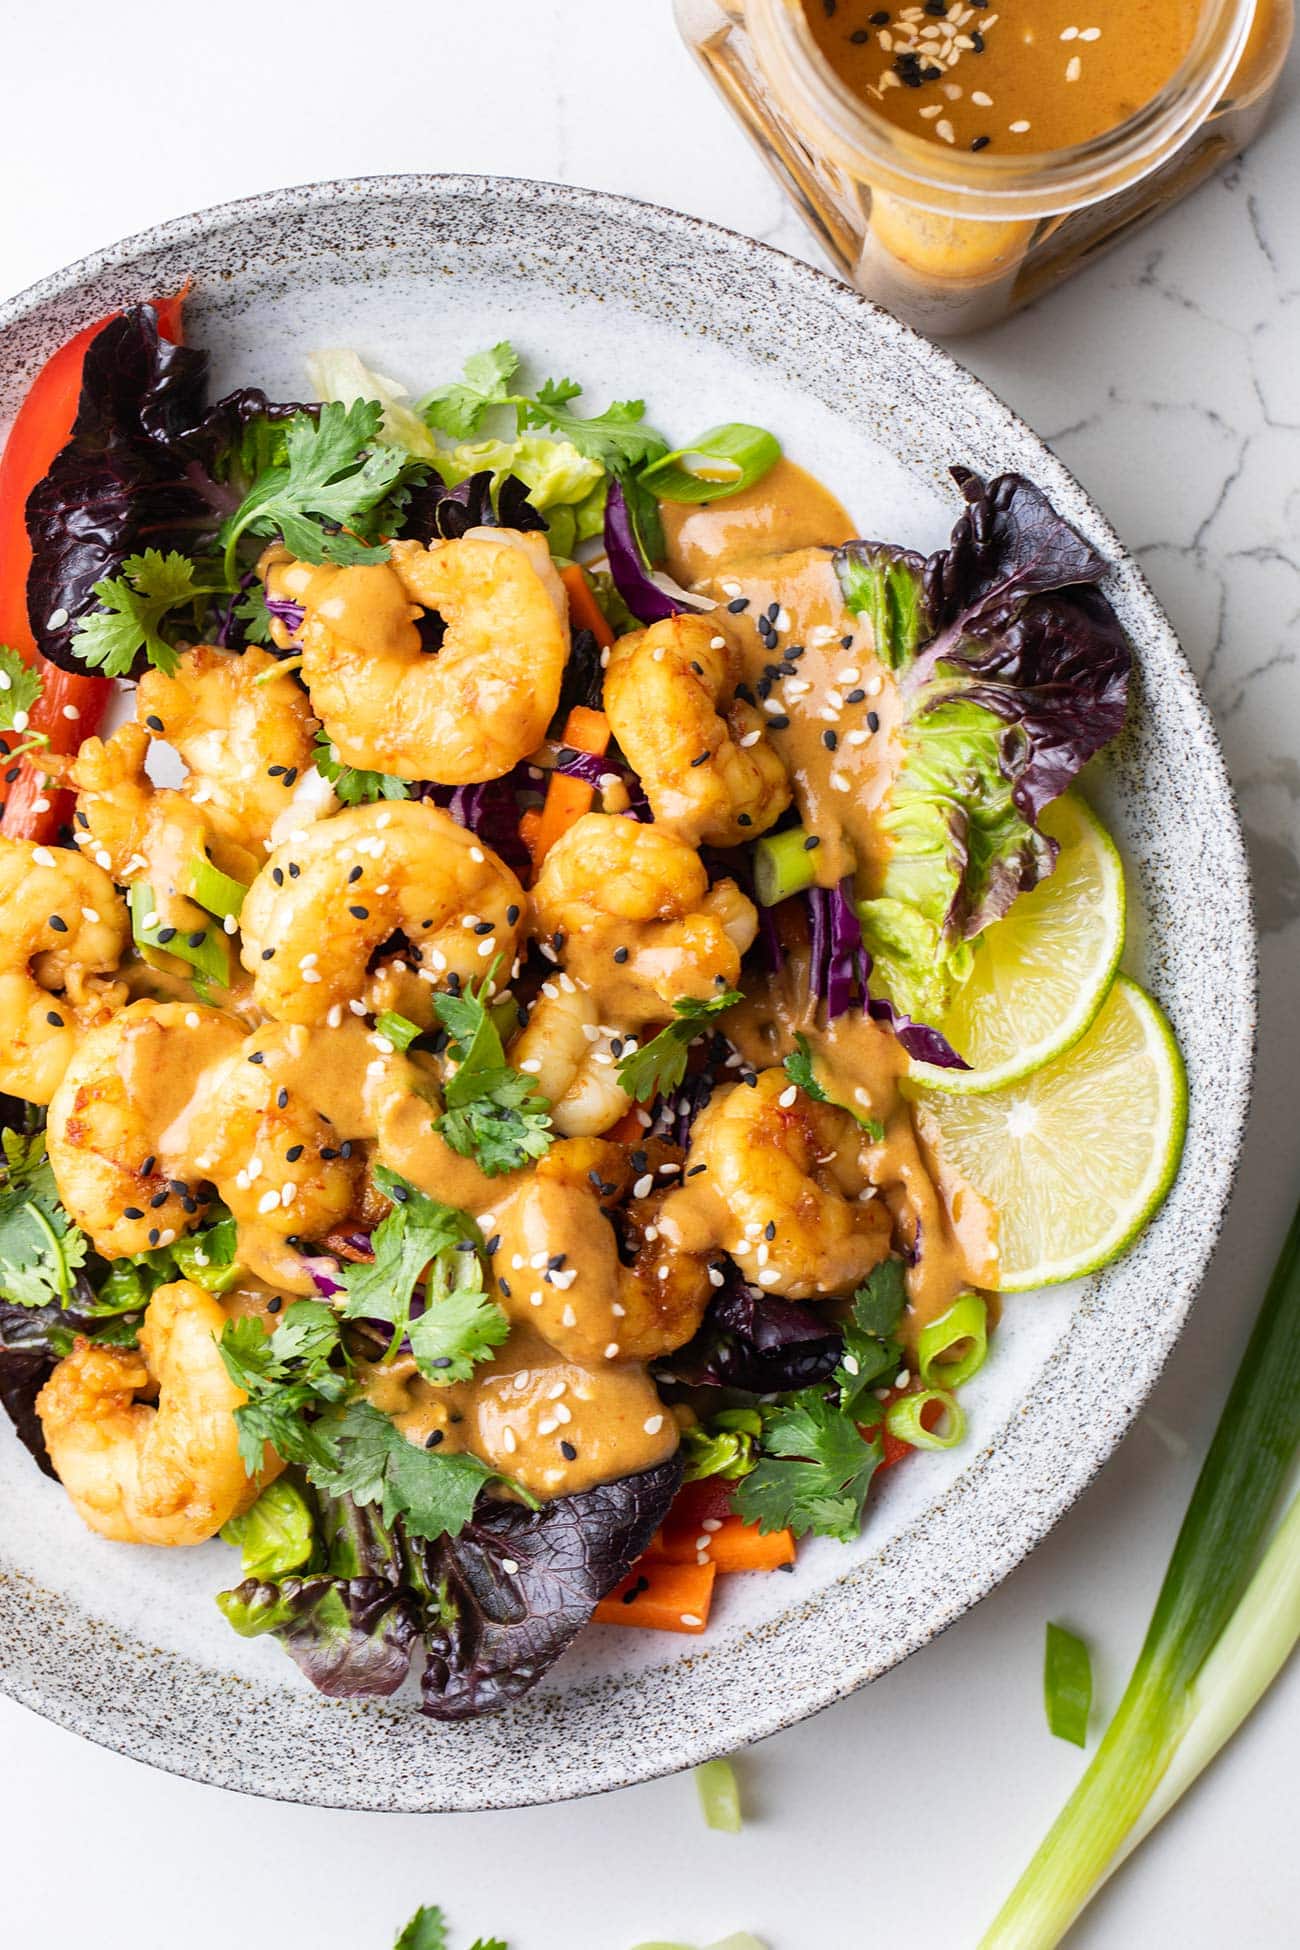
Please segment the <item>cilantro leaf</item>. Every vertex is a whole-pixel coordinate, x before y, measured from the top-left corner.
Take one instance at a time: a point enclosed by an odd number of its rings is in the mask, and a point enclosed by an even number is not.
[[[476,1362],[489,1358],[510,1331],[505,1313],[485,1292],[477,1229],[462,1211],[432,1199],[392,1171],[377,1166],[374,1181],[395,1203],[372,1237],[373,1263],[349,1265],[340,1275],[348,1295],[344,1317],[378,1319],[393,1327],[390,1355],[408,1343],[422,1377],[437,1385],[470,1380]],[[414,1305],[416,1288],[424,1289],[421,1304]]]
[[[853,1305],[853,1321],[864,1333],[880,1338],[893,1336],[906,1305],[905,1264],[900,1258],[888,1258],[881,1261],[855,1291]]]
[[[441,1909],[435,1906],[421,1906],[410,1919],[397,1939],[393,1950],[446,1950],[446,1940],[444,1918]]]
[[[1,1132],[5,1169],[0,1189],[0,1295],[21,1306],[38,1307],[56,1301],[66,1307],[72,1295],[76,1270],[85,1264],[89,1243],[62,1207],[42,1133],[26,1138],[10,1129]]]
[[[245,643],[266,646],[272,643],[270,631],[271,615],[266,605],[264,588],[261,583],[256,583],[234,607],[233,615],[239,626]]]
[[[410,787],[407,782],[394,776],[350,767],[343,764],[336,748],[323,728],[316,735],[313,757],[317,769],[332,785],[340,801],[349,806],[381,800],[397,800],[410,798]]]
[[[537,1092],[533,1080],[507,1065],[501,1037],[485,999],[496,968],[495,962],[476,992],[471,985],[458,995],[440,994],[435,997],[435,1013],[450,1037],[449,1054],[456,1067],[444,1086],[444,1111],[435,1125],[452,1149],[475,1160],[488,1176],[498,1175],[544,1155],[553,1141],[549,1102]]]
[[[507,1480],[469,1453],[439,1454],[411,1443],[387,1416],[366,1401],[357,1401],[319,1425],[328,1448],[328,1461],[309,1460],[308,1472],[313,1483],[334,1497],[349,1496],[360,1505],[380,1504],[383,1522],[390,1526],[400,1517],[409,1535],[428,1539],[458,1534],[468,1522],[480,1491],[490,1482]],[[532,1509],[536,1501],[517,1485],[511,1486]]]
[[[675,1019],[647,1043],[622,1058],[618,1067],[619,1080],[625,1090],[638,1102],[649,1102],[657,1095],[667,1095],[680,1084],[685,1075],[689,1047],[699,1034],[702,1023],[743,1000],[740,991],[729,990],[709,999],[682,998],[674,1002]]]
[[[266,467],[255,477],[241,504],[222,525],[218,538],[225,549],[228,581],[234,582],[235,547],[241,535],[279,536],[297,559],[311,563],[364,564],[387,560],[387,548],[369,545],[344,530],[366,528],[366,520],[412,467],[408,455],[379,441],[383,409],[378,402],[357,400],[346,406],[337,401],[323,403],[316,414],[297,414],[287,423],[284,463]]]
[[[735,1491],[735,1508],[746,1522],[757,1522],[764,1533],[789,1527],[798,1537],[811,1532],[847,1542],[857,1535],[870,1482],[884,1455],[879,1435],[865,1440],[853,1420],[838,1405],[826,1401],[820,1388],[810,1388],[789,1397],[763,1412],[762,1459]]]
[[[18,652],[5,645],[0,645],[0,732],[27,733],[29,713],[42,693],[43,681],[38,671],[24,663]]]
[[[428,427],[459,440],[469,439],[480,431],[487,413],[492,406],[511,403],[507,385],[519,367],[519,359],[509,342],[503,341],[488,350],[472,354],[464,363],[462,380],[433,391],[420,404],[420,411]]]
[[[583,456],[597,461],[611,471],[629,471],[667,453],[667,443],[655,429],[644,422],[644,404],[641,400],[613,401],[603,414],[584,417],[569,411],[569,402],[579,397],[583,388],[570,379],[544,381],[534,397],[520,406],[521,426],[544,427],[568,440]]]
[[[250,1477],[262,1467],[264,1444],[269,1443],[286,1462],[328,1467],[333,1459],[320,1422],[307,1417],[342,1400],[351,1386],[347,1375],[331,1366],[331,1358],[340,1346],[338,1316],[322,1302],[301,1299],[290,1306],[269,1336],[256,1316],[243,1316],[227,1322],[218,1345],[229,1378],[248,1395],[248,1402],[234,1410],[241,1457]]]
[[[107,677],[126,677],[141,654],[166,675],[173,675],[178,665],[178,651],[162,634],[163,621],[173,610],[193,606],[208,595],[220,593],[223,585],[196,581],[196,563],[177,552],[151,548],[123,560],[120,574],[94,584],[94,593],[101,607],[80,619],[70,648],[81,660]]]
[[[795,1033],[795,1049],[786,1056],[783,1066],[788,1077],[814,1101],[835,1103],[837,1108],[847,1109],[872,1142],[879,1142],[885,1135],[884,1126],[880,1121],[866,1116],[851,1105],[845,1105],[830,1097],[817,1078],[813,1068],[813,1052],[807,1037],[801,1033]]]

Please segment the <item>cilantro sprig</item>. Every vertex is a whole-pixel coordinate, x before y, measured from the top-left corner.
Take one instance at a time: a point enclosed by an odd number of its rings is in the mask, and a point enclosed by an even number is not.
[[[308,563],[364,564],[387,560],[387,549],[366,542],[375,512],[404,479],[414,478],[414,466],[408,454],[379,440],[383,409],[378,402],[358,400],[346,406],[338,402],[324,402],[316,414],[295,414],[285,429],[283,462],[264,467],[253,480],[237,510],[222,524],[217,540],[225,552],[226,587],[236,582],[236,547],[242,535],[281,537],[293,556]]]
[[[3,757],[9,762],[48,746],[48,734],[29,730],[30,714],[42,694],[43,681],[38,671],[24,663],[19,653],[6,645],[0,645],[0,733],[18,736],[19,744],[5,744]]]
[[[884,1126],[879,1120],[866,1116],[852,1106],[839,1104],[837,1100],[831,1098],[818,1079],[813,1067],[813,1052],[807,1037],[801,1033],[795,1033],[795,1049],[785,1056],[783,1067],[789,1079],[813,1101],[835,1103],[837,1107],[847,1109],[873,1143],[881,1141],[885,1134]]]
[[[175,611],[189,610],[192,628],[197,629],[201,606],[208,597],[224,593],[228,584],[217,575],[209,576],[194,561],[178,552],[150,548],[122,560],[120,573],[94,584],[94,593],[101,607],[81,618],[72,639],[71,649],[84,663],[108,677],[126,677],[141,655],[166,675],[173,675],[179,663],[178,651],[163,630],[176,630]]]
[[[406,781],[391,775],[350,767],[343,763],[327,732],[322,728],[316,736],[313,756],[317,771],[333,785],[335,792],[342,803],[349,806],[383,800],[398,800],[410,798],[410,786]]]
[[[762,1456],[753,1471],[741,1481],[735,1494],[735,1508],[746,1522],[757,1522],[764,1533],[789,1527],[798,1537],[812,1532],[848,1543],[857,1534],[871,1481],[884,1456],[880,1434],[865,1439],[852,1417],[819,1387],[811,1387],[793,1395],[763,1411]]]
[[[440,1023],[450,1036],[449,1055],[456,1066],[444,1085],[444,1109],[436,1127],[456,1153],[473,1157],[489,1177],[511,1170],[546,1154],[554,1138],[548,1101],[538,1093],[532,1080],[507,1064],[501,1037],[486,1001],[496,967],[495,961],[476,992],[470,985],[460,994],[438,993],[433,1004]]]
[[[392,1170],[377,1166],[374,1181],[395,1203],[372,1237],[373,1262],[347,1266],[340,1276],[348,1294],[343,1317],[380,1320],[393,1328],[387,1359],[407,1345],[423,1378],[437,1386],[470,1380],[476,1363],[490,1358],[509,1332],[508,1318],[485,1291],[478,1230],[462,1211],[432,1199]]]
[[[248,1402],[234,1410],[241,1458],[250,1477],[261,1469],[266,1442],[287,1462],[306,1466],[309,1471],[332,1469],[335,1457],[320,1412],[344,1400],[352,1387],[348,1374],[332,1364],[341,1346],[339,1318],[323,1301],[299,1300],[292,1304],[269,1336],[255,1315],[228,1320],[218,1346],[230,1379],[248,1395]]]
[[[603,414],[584,416],[571,411],[571,403],[582,396],[582,385],[570,378],[546,379],[534,394],[510,390],[521,361],[509,342],[503,341],[466,359],[460,380],[429,393],[419,409],[430,428],[462,442],[479,434],[491,409],[501,407],[514,408],[518,429],[543,428],[566,440],[584,457],[597,461],[608,470],[624,474],[668,453],[667,441],[644,420],[644,403],[639,400],[613,401]]]
[[[638,1102],[649,1102],[657,1095],[668,1095],[685,1077],[688,1048],[701,1032],[701,1025],[744,999],[740,991],[728,990],[708,999],[681,998],[673,1003],[675,1018],[650,1041],[622,1058],[618,1067],[619,1079],[624,1089]]]
[[[379,1503],[384,1524],[391,1526],[399,1517],[409,1535],[426,1539],[458,1534],[469,1520],[479,1493],[488,1483],[511,1481],[471,1454],[430,1452],[408,1441],[392,1420],[366,1401],[358,1400],[317,1426],[328,1453],[325,1461],[311,1460],[307,1470],[313,1483],[334,1497],[348,1496],[362,1506]],[[517,1483],[510,1483],[514,1494],[534,1509],[537,1501]]]
[[[85,1264],[89,1247],[87,1239],[62,1207],[42,1133],[26,1138],[8,1128],[0,1134],[5,1168],[0,1183],[0,1294],[19,1306],[37,1307],[56,1302],[66,1307],[72,1297],[76,1272]]]

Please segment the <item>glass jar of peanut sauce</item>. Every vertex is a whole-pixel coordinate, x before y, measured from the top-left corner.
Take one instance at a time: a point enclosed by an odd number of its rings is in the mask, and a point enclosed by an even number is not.
[[[1013,0],[925,0],[913,6],[875,7],[860,0],[673,0],[682,35],[840,271],[857,288],[925,332],[952,336],[991,324],[1039,296],[1189,190],[1251,141],[1266,114],[1293,30],[1292,0],[1064,0],[1042,9]]]

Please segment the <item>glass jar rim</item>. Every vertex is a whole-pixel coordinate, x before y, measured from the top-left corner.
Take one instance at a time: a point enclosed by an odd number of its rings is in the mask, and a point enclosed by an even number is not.
[[[861,101],[834,72],[814,39],[802,0],[746,0],[756,49],[766,72],[774,54],[785,64],[785,77],[803,109],[814,117],[841,167],[865,168],[873,184],[943,213],[1000,219],[1057,214],[1093,201],[1149,173],[1166,160],[1209,115],[1239,61],[1254,21],[1260,0],[1207,0],[1188,54],[1160,91],[1126,120],[1081,144],[1016,156],[954,150],[897,128]],[[783,92],[771,71],[766,78],[780,101]]]

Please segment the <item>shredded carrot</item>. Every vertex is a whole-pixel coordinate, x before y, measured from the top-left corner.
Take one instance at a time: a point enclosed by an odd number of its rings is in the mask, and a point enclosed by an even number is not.
[[[716,1571],[714,1564],[676,1564],[642,1559],[617,1588],[596,1606],[594,1616],[598,1622],[699,1635],[707,1626]]]
[[[772,1571],[795,1561],[795,1536],[788,1528],[763,1535],[757,1525],[747,1524],[736,1515],[707,1519],[701,1522],[717,1527],[684,1529],[671,1516],[645,1555],[655,1561],[678,1564],[697,1563],[702,1557],[721,1572]]]
[[[539,866],[549,850],[576,821],[592,807],[595,789],[585,781],[557,770],[551,772],[545,801],[534,828],[526,815],[520,825],[535,864]],[[598,756],[606,751],[611,735],[609,724],[603,713],[583,706],[575,706],[569,713],[563,732],[563,743],[576,750]]]
[[[560,572],[568,596],[570,619],[578,627],[590,630],[599,648],[604,649],[611,647],[615,640],[613,631],[599,606],[583,569],[575,563]]]
[[[644,1137],[646,1127],[635,1107],[626,1112],[603,1136],[616,1143],[631,1144],[640,1142]]]

